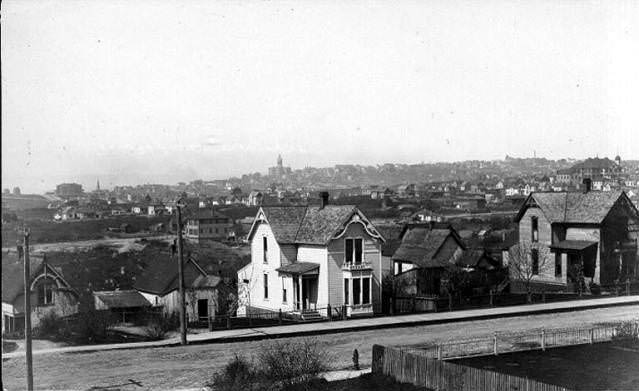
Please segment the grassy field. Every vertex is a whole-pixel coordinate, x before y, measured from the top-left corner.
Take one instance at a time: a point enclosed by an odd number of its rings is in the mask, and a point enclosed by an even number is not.
[[[129,379],[141,382],[143,386],[137,390],[149,390],[200,387],[237,354],[252,356],[268,340],[234,343],[195,345],[183,347],[168,347],[127,350],[102,351],[83,353],[34,355],[35,384],[40,389],[86,389],[96,386],[105,386],[121,384]],[[602,309],[554,314],[519,317],[414,327],[373,330],[324,335],[315,337],[329,352],[331,369],[343,369],[352,367],[352,351],[358,348],[361,367],[371,366],[371,351],[373,343],[388,345],[423,344],[470,338],[490,334],[494,331],[521,331],[544,327],[552,328],[557,327],[585,326],[605,321],[636,319],[639,306],[624,306]],[[3,359],[2,368],[3,385],[11,390],[24,388],[25,367],[23,358]],[[285,338],[294,342],[303,338]]]
[[[575,390],[639,390],[639,342],[622,344],[614,343],[603,343],[550,349],[545,351],[538,350],[456,360],[454,362],[460,364],[533,379],[547,383],[561,386]]]

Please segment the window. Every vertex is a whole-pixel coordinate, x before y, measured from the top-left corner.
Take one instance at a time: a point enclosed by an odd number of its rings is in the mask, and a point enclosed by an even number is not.
[[[37,293],[38,305],[46,305],[53,304],[53,290],[56,286],[54,282],[45,280],[40,283],[37,288]]]
[[[531,218],[531,225],[532,239],[531,237],[532,242],[538,242],[538,218],[534,216],[532,217]]]
[[[267,238],[265,235],[263,238],[263,262],[265,263],[269,262],[267,260],[268,247]]]
[[[362,281],[362,304],[370,304],[370,278],[363,278]]]
[[[360,285],[360,279],[358,278],[352,280],[353,284],[353,305],[359,305],[360,303],[360,292],[361,294]]]
[[[349,279],[345,278],[344,281],[344,304],[348,305],[349,304]]]
[[[264,299],[268,299],[268,274],[266,273],[264,273],[263,283],[264,287]]]
[[[561,253],[557,252],[555,255],[555,276],[557,277],[561,277],[562,275],[562,260]]]
[[[538,275],[539,273],[539,253],[537,249],[532,249],[531,252],[531,256],[532,264],[531,266],[533,275]]]
[[[350,264],[352,263],[357,264],[361,264],[362,260],[363,246],[363,239],[360,238],[356,239],[345,239],[345,262]]]

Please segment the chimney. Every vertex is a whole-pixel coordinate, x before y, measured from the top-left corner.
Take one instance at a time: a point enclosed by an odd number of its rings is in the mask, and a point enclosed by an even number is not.
[[[329,202],[329,193],[325,191],[319,193],[321,202],[320,205],[320,209],[323,209]]]
[[[584,178],[583,181],[583,187],[584,193],[589,193],[592,189],[592,180],[589,178]]]

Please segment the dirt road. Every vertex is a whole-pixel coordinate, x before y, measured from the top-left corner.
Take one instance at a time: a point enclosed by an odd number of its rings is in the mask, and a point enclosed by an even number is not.
[[[126,383],[131,379],[141,383],[142,387],[131,385],[115,387],[123,391],[187,388],[200,387],[211,377],[214,372],[222,367],[236,354],[250,356],[269,341],[223,344],[213,344],[182,347],[139,349],[80,353],[51,354],[34,357],[34,382],[38,389],[70,389],[85,390],[96,386],[107,387]],[[639,318],[639,305],[573,312],[424,326],[375,330],[325,335],[315,337],[329,352],[333,369],[347,368],[351,363],[353,349],[359,349],[361,365],[370,365],[371,348],[374,343],[399,345],[461,339],[488,334],[497,331],[520,331],[537,328],[577,327],[604,322]],[[3,386],[9,390],[23,390],[25,373],[24,358],[3,359],[2,368]],[[292,341],[302,339],[298,337],[285,339]]]

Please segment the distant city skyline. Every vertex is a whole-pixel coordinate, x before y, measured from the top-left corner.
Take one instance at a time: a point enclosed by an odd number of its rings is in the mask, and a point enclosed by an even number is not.
[[[24,193],[42,193],[62,182],[78,182],[92,190],[98,178],[104,188],[119,184],[174,183],[196,179],[221,179],[253,172],[266,173],[281,152],[286,166],[296,169],[306,166],[325,167],[337,164],[376,164],[501,159],[505,156],[561,158],[613,157],[636,160],[639,141],[639,25],[639,3],[633,1],[579,2],[464,2],[312,2],[114,2],[104,1],[2,2],[2,188],[19,186]]]

